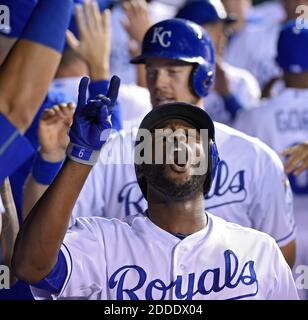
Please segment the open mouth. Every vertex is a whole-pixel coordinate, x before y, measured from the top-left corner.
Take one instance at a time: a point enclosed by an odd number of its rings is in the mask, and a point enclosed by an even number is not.
[[[182,150],[175,149],[173,155],[173,160],[171,164],[170,163],[170,168],[174,171],[178,173],[181,173],[186,172],[189,166],[189,161],[188,163],[187,158],[188,160],[187,149],[184,155]],[[186,159],[185,160],[185,161],[182,160]]]

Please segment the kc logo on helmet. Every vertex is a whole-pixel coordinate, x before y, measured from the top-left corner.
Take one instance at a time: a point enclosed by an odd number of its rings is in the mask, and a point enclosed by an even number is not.
[[[170,39],[172,35],[172,31],[168,30],[170,31],[164,30],[164,28],[162,27],[156,27],[158,28],[154,28],[153,37],[151,43],[157,43],[157,40],[161,46],[164,47],[168,47],[172,44],[171,43]]]

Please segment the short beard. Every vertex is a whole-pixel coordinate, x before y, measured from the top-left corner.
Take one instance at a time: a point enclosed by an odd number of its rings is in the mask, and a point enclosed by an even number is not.
[[[203,186],[207,175],[192,175],[189,180],[181,184],[175,183],[167,178],[165,174],[165,165],[145,165],[143,172],[146,172],[145,177],[149,188],[151,188],[156,194],[160,198],[168,202],[180,202],[185,201],[191,199],[199,192],[203,193]]]

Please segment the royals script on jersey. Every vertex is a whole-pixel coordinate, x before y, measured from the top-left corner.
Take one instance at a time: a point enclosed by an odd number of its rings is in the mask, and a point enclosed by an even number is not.
[[[77,222],[67,233],[61,249],[65,255],[68,268],[68,275],[60,294],[50,296],[47,292],[33,288],[34,296],[38,299],[46,298],[65,299],[154,300],[233,299],[297,299],[297,293],[291,272],[274,240],[266,234],[230,223],[208,213],[208,226],[182,240],[160,228],[144,216],[132,218],[130,224],[116,219],[109,220],[102,218],[79,218]]]

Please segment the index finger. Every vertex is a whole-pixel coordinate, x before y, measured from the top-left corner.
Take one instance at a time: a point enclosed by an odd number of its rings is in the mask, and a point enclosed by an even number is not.
[[[86,105],[86,100],[87,92],[89,81],[89,77],[83,77],[80,82],[79,86],[78,95],[78,100],[77,109],[80,109]]]
[[[120,78],[117,76],[115,75],[111,78],[109,88],[106,96],[110,99],[111,102],[108,109],[110,110],[108,111],[112,111],[117,99],[119,89],[120,85]]]

